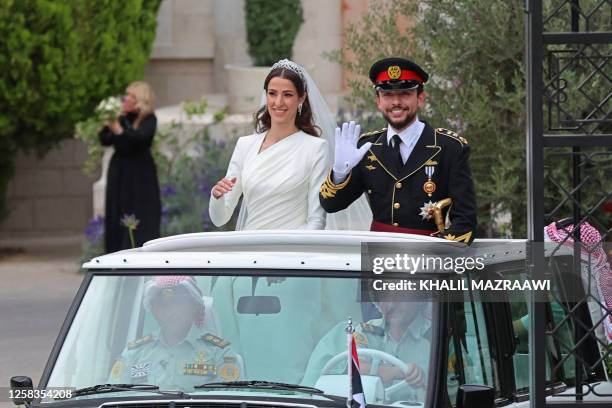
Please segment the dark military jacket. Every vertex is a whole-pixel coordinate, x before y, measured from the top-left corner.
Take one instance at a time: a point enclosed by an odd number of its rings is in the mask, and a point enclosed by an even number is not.
[[[469,147],[466,139],[451,131],[442,128],[434,129],[426,123],[417,143],[405,164],[399,162],[397,155],[387,143],[386,128],[362,135],[358,142],[358,147],[367,142],[372,142],[372,146],[359,163],[354,167],[345,181],[337,185],[333,183],[331,171],[320,190],[320,203],[326,211],[332,213],[345,209],[364,192],[367,193],[374,220],[397,227],[434,231],[438,230],[430,209],[434,204],[450,197],[453,203],[442,212],[452,224],[439,235],[447,239],[471,243],[476,225],[476,206],[475,193],[469,165]],[[423,216],[424,212],[428,212],[429,216]]]

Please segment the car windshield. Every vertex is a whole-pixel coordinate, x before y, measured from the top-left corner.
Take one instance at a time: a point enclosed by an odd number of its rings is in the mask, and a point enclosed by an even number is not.
[[[330,395],[347,396],[349,387],[347,372],[347,317],[352,317],[365,395],[367,403],[390,404],[400,401],[423,403],[426,393],[431,351],[432,315],[430,302],[360,302],[359,277],[320,277],[330,271],[299,277],[293,270],[290,276],[248,276],[253,272],[238,271],[233,275],[196,275],[191,270],[189,275],[93,275],[54,364],[47,386],[81,388],[99,384],[149,384],[159,386],[161,390],[179,390],[195,395],[224,392],[224,389],[194,388],[202,383],[256,380],[313,386]],[[129,391],[121,396],[133,395],[139,391]]]

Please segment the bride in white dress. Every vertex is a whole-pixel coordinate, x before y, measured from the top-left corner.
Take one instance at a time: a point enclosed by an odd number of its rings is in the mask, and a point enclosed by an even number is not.
[[[274,65],[264,83],[266,103],[256,114],[256,134],[239,138],[228,167],[227,175],[213,187],[209,208],[210,218],[217,227],[229,221],[241,196],[243,201],[237,229],[248,230],[275,229],[325,229],[326,214],[319,204],[319,190],[329,169],[330,149],[327,141],[321,137],[321,128],[315,126],[311,106],[306,88],[305,71],[295,63],[284,60]]]
[[[335,122],[315,83],[302,67],[289,60],[281,60],[273,66],[264,83],[265,104],[256,114],[256,133],[239,139],[234,150],[226,175],[213,188],[209,208],[210,218],[218,227],[229,221],[242,195],[243,199],[236,230],[278,229],[324,229],[326,225],[326,214],[319,203],[319,189],[331,167]],[[235,315],[235,321],[225,318],[221,324],[222,334],[244,358],[249,378],[281,381],[300,382],[306,367],[308,352],[298,353],[302,356],[287,360],[291,348],[298,344],[302,350],[312,350],[324,333],[340,321],[361,312],[357,309],[350,310],[332,302],[342,296],[356,296],[357,287],[347,287],[347,280],[323,281],[317,278],[255,279],[247,277],[218,277],[212,292],[217,310],[230,311],[225,316]],[[237,300],[242,296],[277,296],[282,305],[281,313],[255,316],[235,314]],[[333,228],[350,227],[369,230],[371,213],[365,199],[341,213],[344,221],[336,221],[335,214],[327,216],[327,224]],[[362,221],[360,225],[347,222],[349,218]],[[360,216],[355,216],[355,207],[359,208]],[[317,327],[320,333],[315,333],[312,327]]]

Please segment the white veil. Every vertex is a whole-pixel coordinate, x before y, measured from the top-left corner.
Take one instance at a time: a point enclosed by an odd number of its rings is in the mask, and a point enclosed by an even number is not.
[[[313,79],[304,68],[293,62],[288,60],[281,60],[274,65],[272,69],[281,66],[294,71],[304,78],[309,101],[313,115],[314,122],[322,131],[321,137],[327,140],[330,151],[330,158],[329,169],[333,165],[335,141],[334,139],[335,135],[336,122],[324,98]],[[331,214],[327,213],[326,224],[326,229],[337,230],[370,230],[372,219],[372,213],[364,193],[361,197],[354,202],[346,210]],[[241,205],[238,220],[236,226],[236,230],[242,229],[246,220],[247,215],[245,206]],[[262,91],[261,106],[266,105],[266,90]]]
[[[335,129],[337,125],[333,116],[323,96],[312,78],[305,69],[302,68],[306,82],[306,87],[308,95],[308,99],[313,113],[313,118],[315,123],[322,131],[321,137],[327,140],[330,152],[330,158],[329,169],[333,166],[335,142]],[[328,213],[326,221],[326,229],[331,230],[370,230],[372,221],[372,213],[368,202],[364,194],[346,209],[336,213]]]

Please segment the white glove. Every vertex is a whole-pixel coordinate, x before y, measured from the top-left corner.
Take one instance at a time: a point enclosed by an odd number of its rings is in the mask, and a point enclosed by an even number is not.
[[[340,176],[345,176],[359,163],[372,144],[369,142],[357,149],[357,144],[361,129],[360,125],[356,125],[353,120],[349,123],[344,122],[341,129],[337,127],[335,130],[335,155],[333,169],[334,173]]]

